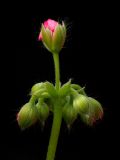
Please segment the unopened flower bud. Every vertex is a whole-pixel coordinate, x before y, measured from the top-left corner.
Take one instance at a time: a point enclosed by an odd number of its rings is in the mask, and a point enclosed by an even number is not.
[[[76,97],[73,102],[73,106],[76,110],[78,113],[87,113],[89,109],[88,97],[87,99],[87,97],[83,95],[80,95]]]
[[[91,104],[91,108],[95,108],[94,109],[94,112],[93,110],[95,117],[96,120],[101,119],[102,119],[103,115],[103,109],[100,103],[101,102],[99,102],[95,99],[91,97],[88,97],[89,100]],[[92,107],[92,106],[93,106],[94,107]]]
[[[98,101],[93,98],[82,95],[80,95],[76,97],[73,102],[73,106],[80,115],[82,120],[87,124],[89,125],[93,125],[93,123],[102,118],[103,114],[103,110],[101,105]]]
[[[71,104],[66,104],[63,108],[63,118],[68,126],[72,125],[75,120],[76,120],[77,116],[77,112],[76,111]]]
[[[42,81],[41,83],[38,83],[34,85],[33,86],[31,90],[31,95],[35,95],[37,93],[41,90],[44,90],[45,89],[45,85]]]
[[[38,118],[41,122],[43,122],[48,118],[49,114],[49,108],[46,103],[42,102],[38,102],[36,105]]]
[[[32,107],[30,103],[26,103],[20,110],[18,114],[17,115],[17,120],[20,127],[20,128],[24,130],[25,129],[29,127],[34,124],[37,120],[36,110],[33,106]]]
[[[96,100],[90,97],[88,97],[89,107],[88,112],[84,113],[81,112],[80,115],[83,121],[87,124],[91,126],[98,120],[102,118],[103,116],[103,110],[101,104]]]
[[[44,45],[50,52],[55,53],[59,53],[63,46],[65,41],[66,35],[66,28],[64,23],[60,24],[57,22],[53,20],[49,19],[43,23],[42,26],[39,36],[38,40],[39,39],[40,41],[41,39]]]

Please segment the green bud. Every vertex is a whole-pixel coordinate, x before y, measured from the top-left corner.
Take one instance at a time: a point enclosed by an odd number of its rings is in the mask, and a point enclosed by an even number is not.
[[[82,120],[87,124],[91,126],[91,124],[92,126],[95,121],[96,123],[96,120],[101,119],[103,115],[103,110],[101,104],[96,100],[90,97],[85,96],[83,95],[79,95],[78,97],[77,95],[73,102],[73,106],[80,115]]]
[[[17,116],[17,120],[19,125],[22,130],[23,130],[29,127],[34,124],[37,120],[36,110],[33,106],[32,107],[30,103],[26,103],[20,110]]]
[[[76,97],[73,101],[73,106],[76,110],[78,113],[84,113],[84,114],[88,112],[89,108],[89,102],[87,97],[83,95],[80,95]]]
[[[88,125],[92,126],[94,123],[95,122],[103,117],[103,110],[101,104],[96,100],[90,97],[88,97],[89,107],[88,111],[86,113],[82,113],[82,111],[80,114],[81,118],[83,121],[84,122]]]
[[[31,90],[31,95],[34,95],[40,91],[43,91],[45,89],[45,85],[42,81],[41,83],[38,83],[34,85],[33,86]]]
[[[96,120],[101,119],[102,119],[103,115],[103,109],[100,103],[95,99],[91,97],[88,97],[89,100],[91,104],[91,111],[92,109],[94,110],[90,112],[93,112],[94,115]]]
[[[72,125],[75,120],[76,120],[77,116],[77,112],[76,111],[71,104],[66,104],[63,108],[63,118],[68,126]]]
[[[48,118],[49,114],[49,108],[46,103],[42,102],[38,102],[36,105],[38,118],[41,122],[43,122]]]
[[[59,53],[63,46],[65,42],[66,36],[66,27],[64,23],[64,22],[61,24],[54,22],[57,24],[54,26],[54,30],[51,26],[52,24],[50,26],[48,25],[49,26],[44,26],[44,24],[42,24],[40,35],[41,35],[40,41],[41,39],[44,45],[50,52],[55,53]]]

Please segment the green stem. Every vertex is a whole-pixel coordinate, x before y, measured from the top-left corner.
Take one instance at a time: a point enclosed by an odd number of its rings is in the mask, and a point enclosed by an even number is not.
[[[53,122],[51,134],[48,148],[47,156],[46,160],[54,160],[55,156],[56,149],[58,141],[58,137],[59,137],[60,130],[62,119],[62,111],[61,106],[57,105],[54,107],[54,113]]]
[[[54,64],[55,68],[55,80],[56,90],[59,90],[60,78],[60,68],[59,64],[60,66],[59,61],[59,54],[57,53],[53,53]]]
[[[55,156],[56,149],[58,141],[60,130],[62,119],[62,107],[60,105],[60,101],[58,96],[54,105],[53,121],[51,133],[49,144],[48,149],[46,160],[54,160]],[[55,68],[55,83],[56,89],[58,92],[60,85],[60,73],[59,58],[59,54],[57,53],[53,53],[54,64]]]

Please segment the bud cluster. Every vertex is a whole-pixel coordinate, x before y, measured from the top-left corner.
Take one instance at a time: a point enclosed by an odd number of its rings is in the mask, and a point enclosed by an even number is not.
[[[71,84],[70,90],[70,94],[67,97],[66,103],[63,108],[63,117],[68,126],[69,126],[75,121],[78,116],[80,116],[81,120],[85,123],[90,126],[92,126],[97,120],[102,119],[103,115],[103,110],[101,104],[95,99],[87,96],[84,90],[84,86],[83,88],[80,86],[75,84]]]
[[[103,110],[100,103],[96,100],[92,98],[87,96],[84,90],[84,86],[83,88],[80,86],[75,84],[71,84],[71,80],[68,81],[68,82],[61,86],[60,87],[59,91],[57,93],[55,86],[51,83],[50,82],[38,83],[33,86],[31,90],[31,96],[30,101],[23,106],[17,115],[17,119],[19,126],[23,129],[27,128],[39,121],[43,124],[45,124],[44,123],[48,117],[50,112],[54,112],[54,105],[56,101],[56,99],[59,99],[62,109],[62,116],[68,127],[71,126],[78,116],[80,116],[82,121],[88,125],[92,125],[98,120],[102,118],[103,114]]]
[[[17,120],[19,125],[21,129],[25,129],[31,126],[37,122],[38,121],[40,121],[42,125],[43,123],[44,125],[45,120],[48,118],[49,114],[49,108],[47,102],[49,103],[49,93],[48,95],[46,84],[47,86],[47,82],[43,83],[42,81],[42,83],[38,83],[33,86],[31,90],[31,97],[28,103],[27,103],[22,107],[17,115]]]

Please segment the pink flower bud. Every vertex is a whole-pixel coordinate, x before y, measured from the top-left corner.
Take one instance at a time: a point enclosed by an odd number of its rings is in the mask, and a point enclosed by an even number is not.
[[[38,39],[38,40],[42,40],[42,41],[44,45],[50,52],[55,53],[59,53],[64,44],[66,36],[66,28],[64,23],[60,24],[57,22],[53,20],[49,19],[43,23],[41,29]]]
[[[55,29],[58,24],[59,23],[53,20],[49,19],[46,21],[45,21],[43,25],[44,25],[45,29],[48,28],[51,32],[52,35]],[[42,40],[42,32],[40,32],[38,39],[38,40]]]

